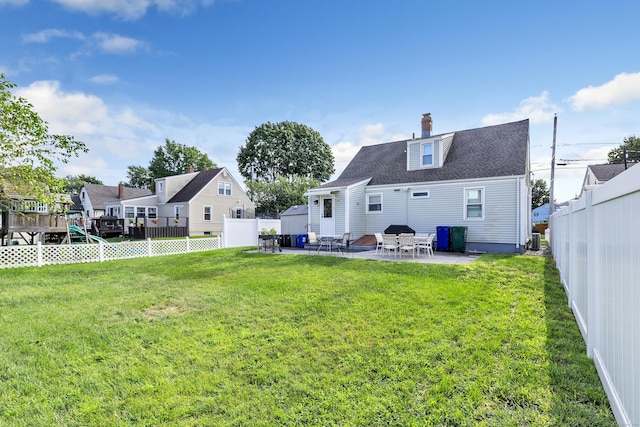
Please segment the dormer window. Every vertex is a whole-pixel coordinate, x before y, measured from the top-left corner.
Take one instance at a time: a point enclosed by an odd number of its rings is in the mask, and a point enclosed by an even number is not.
[[[433,144],[434,143],[431,142],[427,143],[422,143],[421,146],[421,165],[422,167],[427,166],[433,166]]]
[[[157,186],[158,192],[159,193],[163,193],[164,191],[164,183],[163,181],[159,181]]]

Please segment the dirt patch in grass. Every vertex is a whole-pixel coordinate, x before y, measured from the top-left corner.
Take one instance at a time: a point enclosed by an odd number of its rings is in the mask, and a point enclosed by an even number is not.
[[[165,306],[153,305],[143,310],[144,317],[150,320],[158,320],[163,319],[168,317],[183,314],[184,310],[176,306]]]

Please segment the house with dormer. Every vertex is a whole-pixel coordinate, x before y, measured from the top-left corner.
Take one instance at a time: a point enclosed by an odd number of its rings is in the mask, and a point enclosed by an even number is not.
[[[531,234],[531,188],[529,174],[529,120],[439,134],[432,134],[432,119],[429,113],[422,117],[422,137],[362,147],[338,178],[308,191],[308,230],[321,235],[340,235],[348,231],[353,239],[383,231],[391,225],[406,225],[419,233],[435,233],[438,226],[466,226],[466,251],[505,253],[523,253]]]

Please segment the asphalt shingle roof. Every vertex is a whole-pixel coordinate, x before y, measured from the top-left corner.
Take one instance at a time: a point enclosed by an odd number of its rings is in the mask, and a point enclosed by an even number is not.
[[[88,195],[94,209],[105,209],[107,202],[111,202],[119,200],[119,186],[110,186],[88,183],[84,183],[84,188]],[[152,192],[148,189],[143,189],[127,187],[124,187],[124,195],[123,199],[128,199],[152,195]]]
[[[596,178],[601,184],[611,179],[621,173],[625,171],[625,164],[600,164],[598,165],[589,165],[588,167],[592,172]],[[630,167],[634,165],[633,163],[627,166]]]
[[[529,119],[521,121],[461,131],[456,131],[448,154],[442,167],[407,171],[407,140],[362,147],[337,180],[324,184],[320,188],[338,187],[348,185],[370,177],[369,185],[378,185],[421,182],[428,182],[519,175],[525,175],[527,171],[529,136]]]
[[[221,172],[223,168],[217,168],[199,172],[195,177],[171,198],[167,203],[184,202],[188,202],[196,195],[217,175]]]

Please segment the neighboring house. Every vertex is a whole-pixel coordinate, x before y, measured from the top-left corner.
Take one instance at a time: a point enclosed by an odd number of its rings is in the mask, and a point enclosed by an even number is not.
[[[255,206],[241,187],[225,167],[188,174],[163,178],[156,180],[156,191],[158,198],[158,211],[160,216],[189,217],[189,235],[218,235],[222,233],[223,227],[223,216],[230,218],[255,218]],[[188,178],[187,182],[183,181]]]
[[[151,191],[147,189],[143,189],[126,187],[121,183],[117,186],[111,186],[88,183],[84,183],[79,195],[83,208],[84,214],[90,218],[96,218],[105,215],[121,217],[122,213],[113,210],[107,211],[106,204],[116,200],[121,200],[152,195]]]
[[[604,183],[623,172],[630,167],[631,167],[636,163],[630,163],[629,165],[621,164],[608,164],[588,165],[587,168],[580,195],[581,196],[583,195],[585,190]]]
[[[539,223],[548,222],[549,218],[549,205],[550,204],[546,203],[532,210],[531,218],[533,223]],[[557,204],[554,207],[554,212],[558,210],[561,206]]]
[[[522,253],[531,234],[531,185],[529,177],[529,120],[435,135],[431,135],[432,123],[430,114],[424,114],[422,121],[422,137],[363,147],[337,179],[308,191],[308,230],[324,235],[338,235],[349,231],[353,239],[383,231],[390,225],[407,225],[417,232],[434,233],[438,226],[467,226],[466,246],[468,251],[514,253]]]

